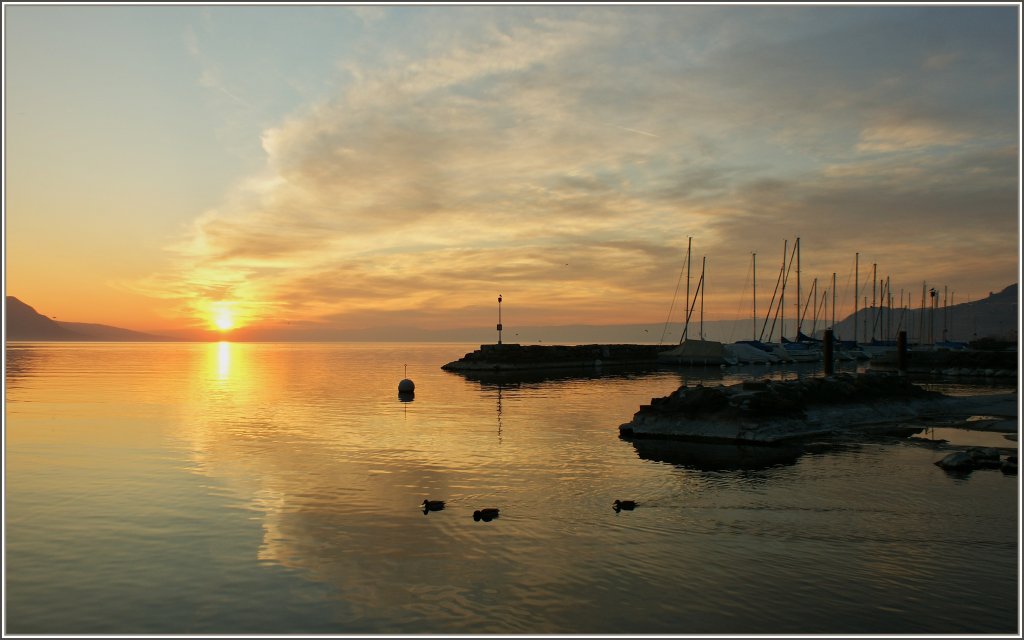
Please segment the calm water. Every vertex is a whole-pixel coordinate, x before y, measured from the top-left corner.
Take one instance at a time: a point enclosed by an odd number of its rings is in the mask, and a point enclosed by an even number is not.
[[[507,383],[473,380],[438,369],[473,345],[223,344],[92,344],[10,345],[6,351],[6,632],[11,633],[540,633],[1018,633],[1018,478],[987,470],[956,479],[932,464],[944,454],[910,442],[751,449],[622,442],[616,428],[646,402],[681,385],[680,372]],[[399,403],[396,391],[405,364],[417,388],[414,402]],[[735,373],[712,372],[712,384],[771,371],[757,368]],[[447,509],[425,515],[418,506],[425,497],[448,500]],[[500,506],[501,516],[490,522],[474,522],[474,509]],[[636,511],[613,512],[615,498],[638,500]]]

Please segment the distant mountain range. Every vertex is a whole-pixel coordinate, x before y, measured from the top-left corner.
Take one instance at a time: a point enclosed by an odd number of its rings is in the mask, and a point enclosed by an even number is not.
[[[893,309],[891,317],[887,309],[877,308],[859,311],[856,318],[858,340],[865,343],[873,336],[878,339],[894,338],[899,329],[907,330],[911,343],[950,340],[967,342],[981,337],[1017,341],[1019,325],[1017,298],[1018,284],[1013,284],[983,299],[933,310]],[[682,326],[677,322],[618,325],[506,326],[502,338],[505,343],[543,344],[604,343],[675,344],[681,338]],[[7,296],[6,313],[7,341],[178,341],[188,338],[154,335],[106,325],[54,321],[12,296]],[[230,335],[230,339],[238,341],[371,341],[491,343],[496,341],[498,334],[490,327],[432,330],[403,327],[376,327],[367,329],[310,332],[298,330],[291,333],[242,329]],[[752,338],[753,319],[703,322],[704,339],[730,342]],[[854,318],[853,313],[835,324],[836,337],[846,340],[854,339]],[[786,320],[784,336],[795,336],[795,324],[791,318]],[[687,335],[697,338],[702,327],[692,322]],[[810,320],[804,320],[803,333],[810,335],[813,331]],[[826,322],[819,320],[816,333],[819,338]],[[776,327],[774,340],[778,340],[779,331]]]
[[[100,324],[55,321],[39,313],[32,307],[12,296],[6,296],[6,338],[10,341],[132,341],[175,341],[176,339]]]

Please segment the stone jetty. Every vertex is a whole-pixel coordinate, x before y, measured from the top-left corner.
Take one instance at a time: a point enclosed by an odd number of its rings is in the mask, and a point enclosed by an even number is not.
[[[596,366],[644,366],[657,364],[659,352],[664,351],[667,347],[656,345],[622,344],[596,344],[567,346],[555,345],[485,344],[479,349],[467,354],[458,360],[443,365],[442,369],[450,371],[522,371],[553,368],[592,368]]]
[[[731,386],[683,386],[668,396],[653,399],[649,405],[642,405],[630,422],[620,425],[620,435],[626,438],[654,437],[717,442],[771,443],[817,435],[890,429],[896,424],[934,416],[967,418],[978,414],[1016,416],[1016,393],[994,396],[952,397],[914,385],[903,376],[875,374],[842,374],[791,381],[749,381]]]

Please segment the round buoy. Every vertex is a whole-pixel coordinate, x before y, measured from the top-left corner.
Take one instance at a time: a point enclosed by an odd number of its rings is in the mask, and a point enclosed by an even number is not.
[[[398,386],[398,392],[401,394],[412,394],[415,390],[415,386],[412,380],[407,378],[402,380],[401,380]]]

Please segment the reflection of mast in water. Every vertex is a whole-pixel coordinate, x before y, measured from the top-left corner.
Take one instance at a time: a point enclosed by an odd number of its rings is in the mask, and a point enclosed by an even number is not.
[[[497,414],[498,436],[499,444],[503,443],[502,442],[502,408],[501,404],[502,396],[502,386],[499,384],[497,388]]]

